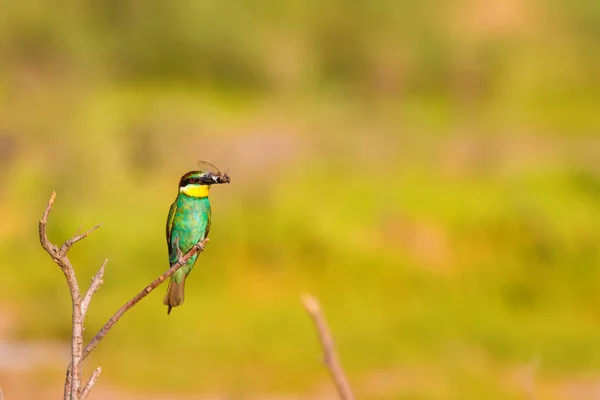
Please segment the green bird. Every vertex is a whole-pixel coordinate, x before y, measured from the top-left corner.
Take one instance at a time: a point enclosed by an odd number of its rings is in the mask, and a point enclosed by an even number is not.
[[[177,262],[180,256],[188,252],[197,243],[207,238],[211,225],[211,208],[208,196],[211,185],[216,184],[229,183],[230,179],[227,173],[221,174],[219,170],[211,164],[206,162],[198,162],[202,170],[188,172],[180,178],[178,194],[169,211],[166,227],[166,232],[170,265]],[[168,307],[168,315],[172,308],[181,305],[184,301],[184,291],[185,281],[197,260],[198,254],[194,254],[187,263],[173,274],[163,301]]]

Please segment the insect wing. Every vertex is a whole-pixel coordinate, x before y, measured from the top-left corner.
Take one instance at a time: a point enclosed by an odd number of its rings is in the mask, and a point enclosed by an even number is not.
[[[210,163],[206,161],[198,161],[197,164],[200,172],[210,172],[216,175],[221,175],[221,173],[217,167]]]

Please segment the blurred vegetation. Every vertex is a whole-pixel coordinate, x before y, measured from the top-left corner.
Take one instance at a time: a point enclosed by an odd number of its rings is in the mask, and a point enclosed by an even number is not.
[[[109,258],[104,284],[92,303],[86,332],[91,336],[115,309],[168,266],[163,225],[180,176],[203,158],[231,171],[232,184],[212,190],[213,220],[210,243],[188,283],[186,304],[167,317],[160,290],[134,309],[106,339],[89,362],[104,368],[101,384],[164,392],[214,392],[239,398],[255,394],[296,392],[311,397],[329,388],[312,327],[299,305],[299,294],[308,290],[321,297],[350,379],[361,398],[485,399],[524,397],[518,382],[507,378],[512,370],[539,356],[543,375],[557,394],[573,381],[600,369],[600,249],[600,3],[594,0],[489,2],[478,0],[430,1],[231,1],[63,1],[60,6],[36,0],[1,3],[0,30],[0,291],[1,310],[13,316],[12,338],[69,340],[70,308],[63,277],[37,244],[36,223],[53,188],[59,194],[49,225],[52,240],[63,241],[82,223],[105,225],[71,252],[82,283],[86,283],[105,257]]]

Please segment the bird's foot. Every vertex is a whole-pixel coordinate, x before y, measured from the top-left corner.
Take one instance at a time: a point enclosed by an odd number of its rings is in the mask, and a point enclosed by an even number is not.
[[[209,240],[210,239],[206,238],[202,241],[197,243],[196,246],[198,250],[198,254],[199,253],[203,251],[206,244]]]
[[[183,265],[187,262],[186,261],[183,256],[183,254],[181,250],[178,245],[178,237],[176,240],[177,257],[179,265]],[[197,253],[201,253],[203,251],[206,244],[209,240],[208,238],[207,238],[202,241],[195,244],[194,246],[197,250]]]

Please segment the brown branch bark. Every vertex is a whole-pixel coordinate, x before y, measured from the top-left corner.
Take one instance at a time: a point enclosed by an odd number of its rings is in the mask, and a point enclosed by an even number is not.
[[[209,239],[207,238],[195,245],[183,256],[178,252],[179,260],[170,266],[168,270],[148,285],[140,292],[120,308],[108,321],[92,339],[87,346],[83,349],[83,327],[84,319],[93,296],[103,282],[104,271],[107,260],[105,260],[98,272],[94,275],[90,286],[84,295],[80,291],[74,270],[67,254],[74,244],[85,238],[100,226],[100,224],[80,235],[82,227],[81,225],[73,236],[66,241],[59,247],[50,242],[47,236],[47,221],[57,193],[53,192],[42,217],[39,222],[39,236],[41,245],[64,273],[71,296],[73,311],[72,325],[71,360],[66,372],[63,400],[81,400],[86,398],[96,382],[101,372],[100,366],[93,372],[85,386],[81,387],[81,374],[83,360],[94,350],[99,343],[126,312],[134,306],[172,275],[197,253],[202,252]]]
[[[304,307],[314,323],[323,351],[324,363],[329,372],[336,387],[339,395],[342,400],[354,400],[354,396],[349,384],[344,373],[340,362],[335,351],[333,339],[325,318],[318,301],[315,297],[309,294],[304,294],[301,299]]]

